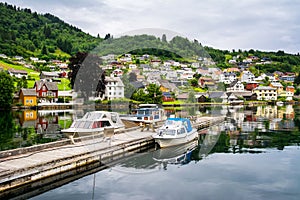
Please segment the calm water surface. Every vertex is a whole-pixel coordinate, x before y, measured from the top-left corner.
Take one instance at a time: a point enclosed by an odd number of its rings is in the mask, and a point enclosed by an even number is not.
[[[235,199],[282,199],[287,200],[300,199],[300,151],[299,147],[300,139],[300,107],[290,106],[281,107],[273,106],[261,106],[257,107],[221,107],[209,108],[199,107],[199,112],[227,116],[226,121],[218,126],[214,126],[207,130],[203,131],[198,143],[191,143],[184,146],[157,150],[153,149],[143,153],[137,153],[113,165],[108,165],[108,168],[78,179],[33,197],[31,199],[113,199],[137,199]],[[16,132],[16,127],[5,135],[1,135],[0,145],[2,150],[19,146],[23,146],[42,141],[47,138],[58,139],[62,137],[57,130],[68,124],[73,117],[73,113],[58,113],[38,114],[35,120],[31,120],[32,125],[26,119],[26,114],[18,113],[17,118],[14,113],[11,118],[11,125],[24,128]],[[0,123],[2,128],[8,128],[8,124]],[[195,112],[187,109],[186,113]],[[54,132],[49,128],[54,125]],[[183,115],[186,111],[180,111]]]
[[[31,199],[113,199],[137,199],[218,199],[282,199],[287,200],[300,199],[300,153],[299,144],[300,140],[299,125],[299,107],[284,107],[269,106],[265,107],[245,108],[224,108],[214,111],[225,114],[227,118],[225,123],[207,130],[199,140],[199,144],[189,144],[180,148],[165,149],[140,153],[121,161],[117,164],[106,169],[79,179],[34,197]]]

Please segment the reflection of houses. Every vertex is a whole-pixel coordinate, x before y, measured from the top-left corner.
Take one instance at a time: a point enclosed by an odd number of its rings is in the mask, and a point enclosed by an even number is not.
[[[37,111],[35,110],[24,110],[20,115],[19,117],[20,123],[23,128],[28,127],[35,127],[37,116]]]
[[[254,131],[258,130],[262,132],[266,132],[266,128],[269,128],[264,126],[266,125],[263,124],[263,122],[256,122],[246,121],[242,123],[241,126],[241,131],[244,132],[248,133],[252,132],[256,132]]]
[[[268,106],[262,107],[264,106],[258,106],[257,109],[256,115],[261,117],[270,119],[277,118],[278,114],[277,106]]]
[[[40,80],[42,81],[36,81],[34,85],[34,90],[35,88],[37,96],[39,99],[39,101],[48,101],[46,100],[53,101],[57,101],[58,95],[58,90],[57,83],[53,82],[44,81]]]
[[[27,106],[36,106],[37,104],[37,97],[36,90],[34,89],[21,89],[19,93],[19,100],[21,101],[22,105]]]
[[[54,133],[58,132],[59,128],[58,121],[58,115],[56,114],[52,114],[50,115],[41,115],[37,118],[36,122],[36,126],[35,126],[37,133],[43,134],[48,133]]]

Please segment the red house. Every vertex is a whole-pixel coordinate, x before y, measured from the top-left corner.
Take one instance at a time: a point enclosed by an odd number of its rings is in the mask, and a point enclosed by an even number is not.
[[[34,89],[36,90],[37,96],[40,102],[42,101],[44,102],[48,101],[53,102],[57,101],[58,97],[58,90],[57,83],[55,82],[40,81],[36,81],[34,85]]]
[[[248,84],[247,82],[245,89],[251,91],[260,85],[258,84],[260,83],[254,82],[249,82]]]

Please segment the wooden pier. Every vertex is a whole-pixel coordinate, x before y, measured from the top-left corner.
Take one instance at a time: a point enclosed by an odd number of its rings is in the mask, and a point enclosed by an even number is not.
[[[99,163],[107,166],[112,163],[128,155],[145,149],[154,147],[154,141],[151,136],[154,132],[147,130],[141,131],[140,127],[134,127],[124,131],[115,133],[112,137],[105,137],[103,134],[78,138],[74,138],[74,141],[67,139],[62,141],[18,149],[0,152],[0,199],[12,195],[12,191],[16,191],[19,187],[39,181],[41,181],[37,187],[42,187],[42,180],[51,177],[59,177],[58,175],[72,170],[79,169],[90,164]],[[193,120],[192,124],[195,128],[200,129],[205,128],[216,123],[223,121],[225,117],[204,117]]]

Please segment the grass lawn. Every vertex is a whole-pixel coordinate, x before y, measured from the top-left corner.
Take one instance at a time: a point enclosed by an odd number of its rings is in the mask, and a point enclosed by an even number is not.
[[[0,60],[0,67],[1,67],[6,70],[8,69],[23,70],[28,72],[29,73],[35,73],[37,72],[32,69],[27,68],[21,65],[17,65],[8,63],[2,60]]]
[[[72,122],[72,120],[71,119],[68,119],[64,120],[58,120],[58,123],[62,129],[67,128],[69,128],[71,126]]]
[[[70,90],[71,90],[70,85],[69,87],[70,81],[70,80],[66,78],[62,78],[60,83],[57,84],[58,88],[59,91]]]
[[[185,102],[184,101],[176,100],[178,101],[168,102],[163,102],[163,105],[176,105],[185,104]]]

